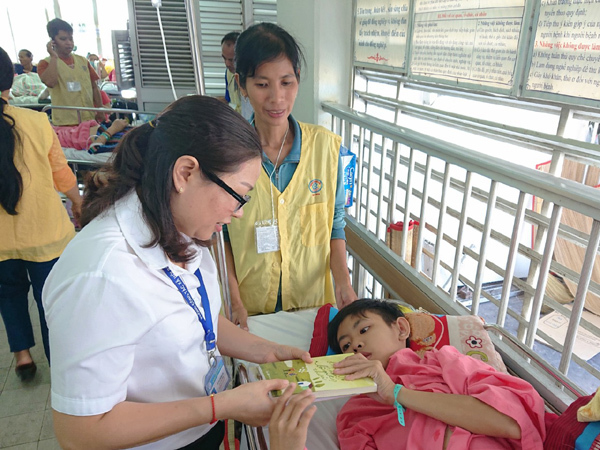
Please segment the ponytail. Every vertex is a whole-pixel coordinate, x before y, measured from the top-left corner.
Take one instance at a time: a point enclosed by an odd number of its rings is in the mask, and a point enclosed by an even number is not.
[[[100,215],[117,201],[139,185],[144,171],[144,153],[148,146],[153,129],[150,125],[145,124],[130,131],[124,135],[115,150],[115,155],[110,166],[94,173],[86,179],[85,193],[80,221],[82,227],[86,225],[96,217]]]
[[[7,103],[4,99],[0,99],[0,142],[3,148],[0,152],[0,204],[5,211],[11,215],[17,215],[18,213],[16,209],[23,192],[23,184],[21,175],[16,166],[14,160],[17,148],[20,143],[20,137],[15,127],[15,119],[5,112]]]

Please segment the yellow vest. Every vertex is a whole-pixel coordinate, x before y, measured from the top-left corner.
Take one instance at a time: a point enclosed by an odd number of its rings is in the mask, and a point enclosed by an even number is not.
[[[252,199],[245,207],[242,219],[235,219],[228,227],[241,297],[249,315],[273,312],[276,306],[279,283],[281,277],[282,310],[288,310],[321,306],[327,303],[335,304],[335,297],[330,269],[330,244],[334,213],[339,152],[341,138],[319,126],[299,123],[302,135],[301,154],[299,163],[291,180],[282,194],[273,185],[273,193],[280,240],[280,251],[257,254],[255,238],[255,222],[272,218],[270,188],[272,184],[267,174],[263,170],[251,195]]]
[[[53,88],[49,88],[51,96],[52,105],[59,106],[71,106],[94,107],[92,90],[87,58],[73,54],[74,66],[72,68],[59,58],[57,62],[58,76],[58,84]],[[52,123],[57,126],[68,125],[76,125],[80,123],[76,111],[69,111],[57,109],[52,109]],[[96,113],[89,111],[81,111],[81,122],[94,119]],[[68,91],[68,84],[72,82],[79,82],[81,89],[78,91]],[[50,62],[49,56],[46,61]]]
[[[15,119],[15,127],[22,139],[15,150],[14,162],[22,177],[23,185],[23,194],[17,206],[18,215],[10,215],[0,206],[0,261],[11,259],[18,259],[35,262],[46,262],[60,256],[67,244],[75,235],[75,231],[59,195],[54,188],[53,171],[66,166],[66,160],[54,131],[49,124],[46,114],[20,108],[5,106],[5,112]]]
[[[226,71],[227,87],[230,99],[229,105],[237,112],[241,114],[242,110],[242,103],[240,90],[235,80],[235,74],[231,72],[227,69]]]

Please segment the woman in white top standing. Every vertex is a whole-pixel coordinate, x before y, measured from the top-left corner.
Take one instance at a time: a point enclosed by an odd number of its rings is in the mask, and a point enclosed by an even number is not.
[[[83,229],[67,248],[46,282],[43,297],[49,329],[52,355],[52,403],[56,436],[63,448],[217,449],[223,437],[222,419],[234,419],[257,426],[268,422],[275,407],[267,392],[285,387],[286,381],[261,381],[224,391],[228,377],[220,354],[257,362],[302,358],[311,361],[307,352],[261,339],[240,329],[220,314],[221,300],[215,264],[207,248],[213,234],[234,218],[240,217],[261,169],[261,145],[252,127],[228,106],[210,97],[192,96],[175,101],[156,120],[133,130],[121,141],[112,164],[103,174],[105,184],[89,183],[82,214]]]

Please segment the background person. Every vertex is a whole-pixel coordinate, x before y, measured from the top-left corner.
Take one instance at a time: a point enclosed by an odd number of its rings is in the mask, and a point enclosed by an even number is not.
[[[50,91],[52,105],[57,106],[90,107],[103,107],[100,91],[97,84],[98,75],[94,69],[84,57],[72,53],[74,46],[72,27],[66,22],[58,18],[50,21],[47,25],[48,34],[51,39],[47,45],[48,57],[38,63],[38,72],[43,83],[47,85]],[[52,109],[52,123],[56,126],[78,125],[79,123],[77,111]],[[104,120],[103,112],[81,111],[81,122],[94,119],[100,122]]]
[[[247,327],[247,315],[319,306],[334,301],[340,308],[358,298],[352,288],[346,261],[343,173],[340,155],[341,138],[322,127],[298,122],[291,114],[298,91],[302,53],[294,39],[278,25],[262,23],[250,27],[239,36],[236,46],[236,76],[242,95],[247,96],[255,111],[253,122],[260,139],[263,152],[263,168],[257,183],[252,203],[246,207],[244,217],[228,226],[226,250],[234,320],[243,327]]]
[[[240,218],[260,171],[260,144],[252,127],[238,114],[215,98],[189,95],[171,104],[156,120],[129,131],[122,140],[110,167],[102,172],[103,182],[96,184],[93,178],[88,182],[82,217],[83,228],[70,244],[49,277],[43,294],[49,328],[52,356],[52,402],[55,432],[62,447],[70,448],[116,448],[163,449],[218,449],[224,434],[222,419],[233,419],[253,425],[266,425],[275,407],[267,392],[287,386],[287,381],[249,383],[229,391],[215,385],[216,395],[209,397],[213,368],[211,332],[216,340],[215,358],[221,354],[250,361],[263,362],[301,358],[310,361],[308,352],[271,342],[247,333],[220,315],[221,299],[216,267],[208,248],[213,234],[234,218]]]
[[[100,80],[103,80],[109,77],[105,67],[105,63],[106,59],[100,59],[97,54],[88,53],[87,58],[90,63],[95,70],[98,75]]]
[[[0,310],[5,326],[11,353],[15,353],[17,377],[25,381],[35,376],[36,367],[29,350],[35,344],[29,312],[28,292],[31,285],[39,313],[41,330],[46,357],[50,360],[47,328],[41,298],[42,288],[48,274],[69,241],[76,233],[54,185],[73,202],[73,214],[78,218],[82,201],[78,189],[75,177],[67,163],[57,138],[45,114],[8,105],[8,96],[14,77],[12,62],[4,50],[0,48],[0,83],[2,116],[0,121],[0,228],[2,235],[0,242]]]
[[[223,37],[221,41],[222,58],[226,66],[225,77],[225,92],[224,101],[229,104],[239,113],[241,113],[241,103],[239,89],[235,80],[235,47],[236,41],[240,34],[239,32],[230,32]]]
[[[253,112],[252,107],[248,99],[240,94],[240,90],[235,78],[235,47],[236,41],[240,33],[238,32],[230,32],[224,36],[221,41],[222,57],[226,66],[225,77],[225,96],[221,99],[248,120],[251,117]]]
[[[19,75],[25,73],[37,73],[37,66],[33,65],[32,61],[33,57],[32,53],[29,50],[23,49],[18,52],[19,64],[14,64],[14,69],[15,75]]]

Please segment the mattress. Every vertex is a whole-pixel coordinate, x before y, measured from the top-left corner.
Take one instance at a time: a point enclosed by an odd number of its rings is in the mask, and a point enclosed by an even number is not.
[[[112,152],[93,154],[91,154],[84,150],[78,150],[71,148],[63,147],[63,151],[68,162],[71,163],[83,164],[96,165],[102,165],[106,164],[113,154]]]
[[[307,350],[309,349],[313,330],[313,325],[317,312],[317,308],[313,309],[291,312],[281,312],[250,317],[248,321],[250,332],[263,338],[287,345],[292,345]],[[317,410],[310,423],[306,445],[307,449],[335,449],[339,448],[337,439],[336,424],[337,413],[349,398],[339,398],[316,402]],[[255,365],[245,363],[249,370],[249,377],[253,379]],[[241,449],[248,449],[246,437],[242,436]],[[268,443],[268,427],[264,427],[264,433]]]

